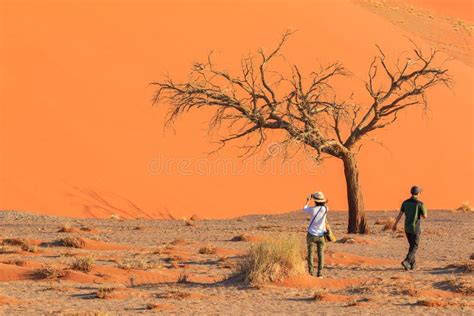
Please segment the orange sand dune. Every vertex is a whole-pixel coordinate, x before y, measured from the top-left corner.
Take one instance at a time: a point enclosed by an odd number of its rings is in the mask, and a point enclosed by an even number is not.
[[[472,0],[456,0],[452,1],[442,0],[405,0],[407,3],[412,4],[430,9],[444,15],[455,17],[472,21],[474,21],[474,4]]]
[[[200,1],[107,1],[44,1],[27,0],[23,1],[1,1],[0,52],[0,209],[12,209],[75,217],[109,217],[114,214],[124,218],[178,218],[195,214],[205,218],[214,217],[221,218],[253,213],[276,213],[300,208],[308,192],[324,190],[329,198],[332,209],[346,209],[344,181],[341,162],[331,159],[315,170],[304,169],[306,159],[298,155],[299,171],[290,172],[282,168],[275,172],[269,167],[283,163],[277,158],[271,159],[265,171],[255,169],[255,160],[236,160],[237,148],[229,148],[209,158],[206,153],[215,148],[206,134],[207,113],[192,113],[177,123],[176,132],[163,134],[164,103],[155,109],[150,105],[152,90],[147,84],[169,73],[178,80],[184,80],[193,60],[205,58],[209,50],[213,50],[218,63],[231,71],[238,70],[240,57],[260,47],[269,49],[275,45],[281,33],[289,27],[299,30],[284,51],[289,59],[307,72],[317,69],[319,64],[340,61],[353,72],[353,77],[343,85],[343,96],[355,91],[357,100],[368,102],[364,87],[368,67],[376,50],[375,43],[383,47],[387,55],[394,57],[411,49],[410,37],[426,49],[430,45],[418,36],[349,0],[339,1],[282,0]],[[456,59],[448,64],[456,85],[452,91],[438,87],[428,94],[430,111],[412,110],[400,116],[398,124],[375,135],[375,142],[366,142],[359,156],[362,186],[367,209],[396,209],[407,194],[408,188],[415,183],[425,187],[424,200],[429,208],[453,208],[468,200],[474,201],[473,80],[472,67]],[[442,14],[467,18],[466,1],[459,5],[438,5],[436,1],[417,1],[413,5],[428,4]],[[472,45],[472,36],[466,40],[466,45]],[[390,150],[378,145],[379,140]],[[241,171],[237,176],[231,170]]]

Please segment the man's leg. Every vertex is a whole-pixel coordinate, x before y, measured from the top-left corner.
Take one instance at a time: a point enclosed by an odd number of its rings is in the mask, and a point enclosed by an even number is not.
[[[411,267],[410,254],[413,248],[413,240],[412,235],[414,234],[406,233],[407,240],[409,244],[409,249],[405,258],[402,262],[402,266],[403,266],[405,270],[407,270],[411,269]]]
[[[420,232],[418,232],[414,234],[411,234],[411,240],[409,252],[407,256],[407,259],[410,264],[412,270],[413,269],[414,269],[416,265],[416,253],[419,245],[420,237]]]
[[[318,265],[318,269],[317,276],[322,276],[322,272],[324,265],[324,258],[325,242],[324,235],[323,237],[319,237],[317,243],[317,247]]]
[[[313,275],[314,271],[313,255],[314,251],[315,244],[313,238],[315,237],[308,234],[307,235],[307,248],[308,254],[307,252],[308,270],[309,274]]]

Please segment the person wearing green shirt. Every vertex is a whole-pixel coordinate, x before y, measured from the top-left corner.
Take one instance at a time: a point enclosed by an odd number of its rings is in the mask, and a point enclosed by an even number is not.
[[[414,186],[410,189],[411,197],[402,203],[400,211],[393,227],[393,231],[396,231],[398,223],[403,215],[405,213],[405,231],[409,245],[409,249],[406,257],[401,263],[405,270],[414,270],[416,266],[416,261],[415,257],[417,249],[419,245],[421,232],[421,217],[427,219],[427,211],[422,201],[417,198],[422,192],[422,187]]]

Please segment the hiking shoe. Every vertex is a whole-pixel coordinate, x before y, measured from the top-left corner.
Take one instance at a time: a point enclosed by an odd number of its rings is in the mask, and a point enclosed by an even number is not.
[[[412,264],[410,268],[410,270],[415,270],[416,268],[416,264]]]
[[[401,264],[404,268],[406,271],[410,269],[411,269],[411,265],[405,260],[401,262]]]

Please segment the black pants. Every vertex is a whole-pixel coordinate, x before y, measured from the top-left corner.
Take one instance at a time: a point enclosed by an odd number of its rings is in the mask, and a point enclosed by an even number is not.
[[[417,232],[413,234],[410,233],[406,233],[407,238],[409,243],[409,250],[405,259],[405,261],[409,263],[412,267],[414,267],[416,263],[416,259],[415,257],[417,249],[419,244],[421,232]]]

